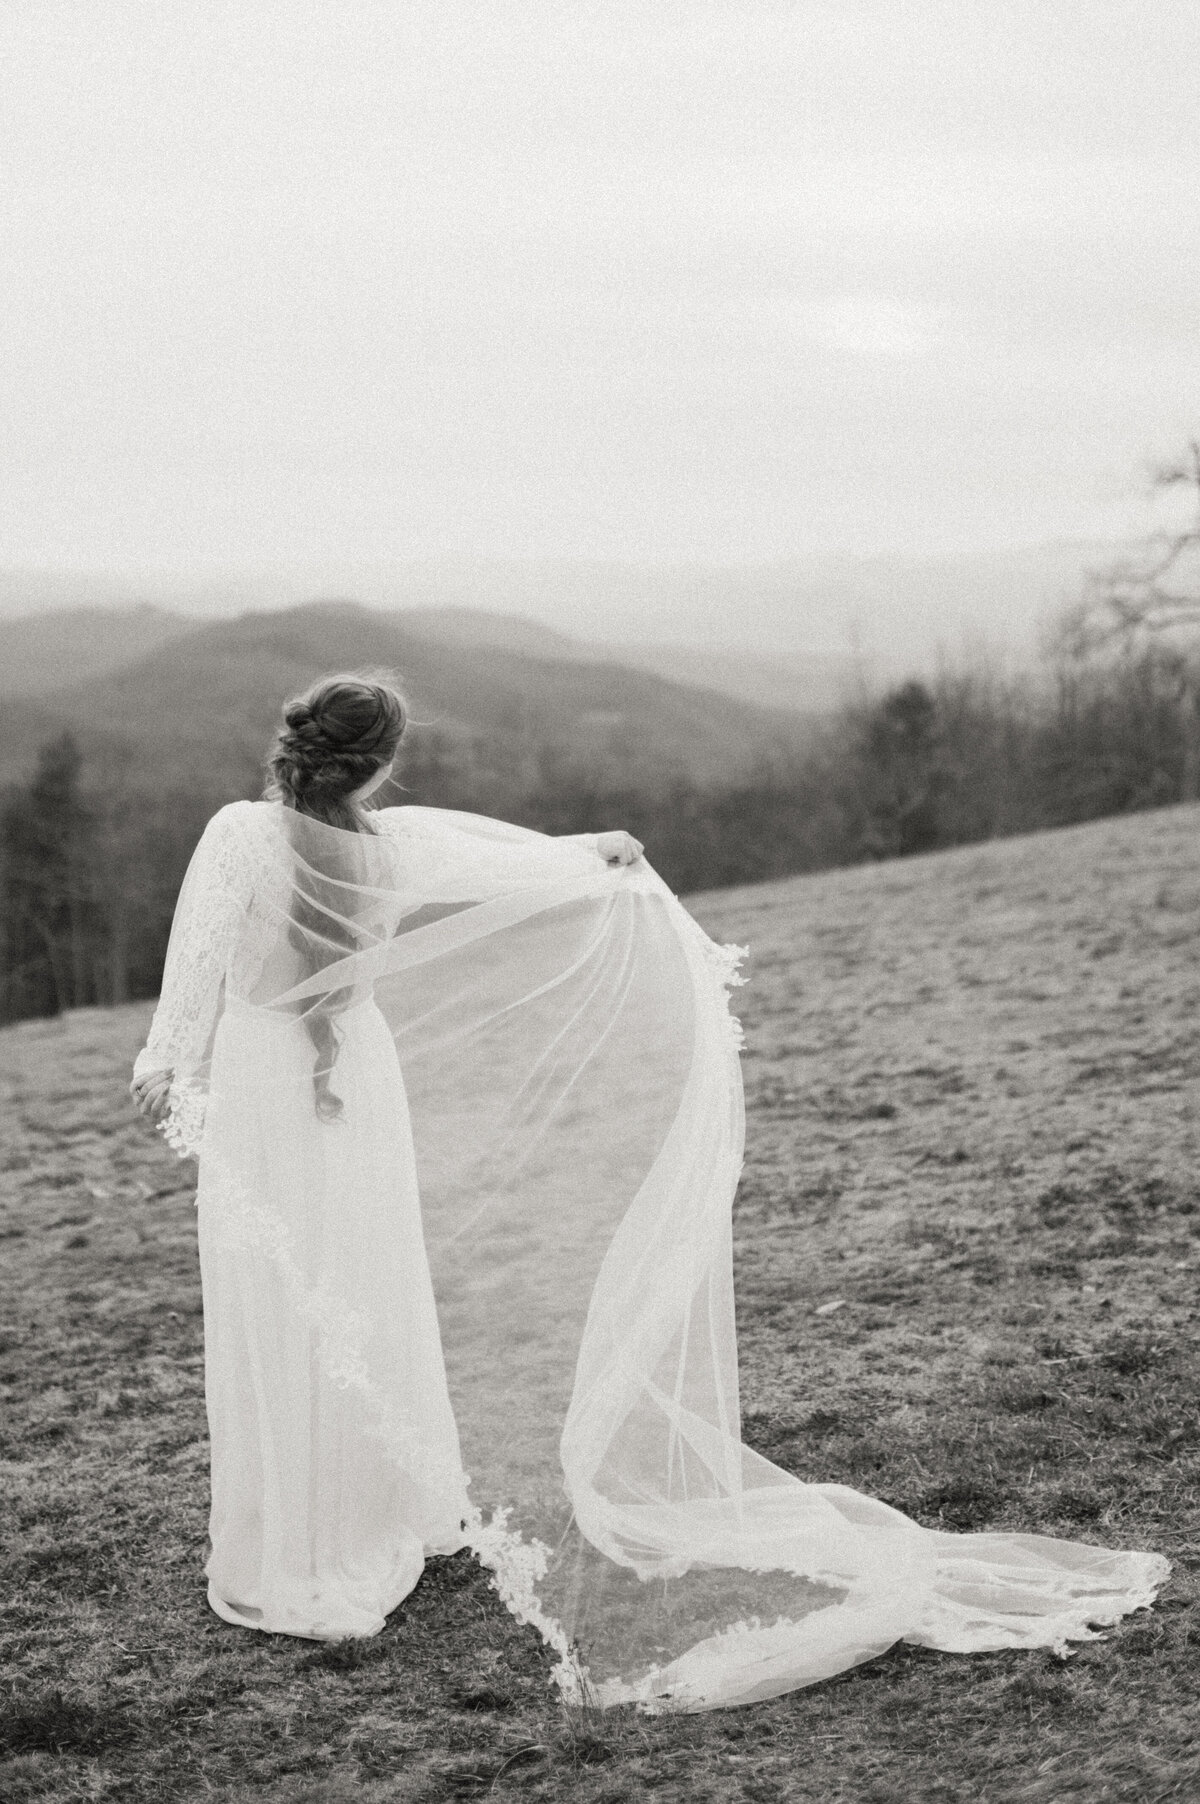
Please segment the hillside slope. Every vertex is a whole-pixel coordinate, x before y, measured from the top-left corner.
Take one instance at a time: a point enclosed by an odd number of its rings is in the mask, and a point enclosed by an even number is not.
[[[1200,1067],[1200,808],[1181,808],[908,861],[694,897],[692,909],[715,937],[750,944],[749,985],[735,994],[746,1029],[747,1161],[734,1219],[745,1438],[799,1476],[863,1488],[943,1530],[1013,1529],[1164,1551],[1177,1565],[1160,1601],[1062,1659],[1017,1651],[963,1659],[902,1646],[860,1670],[767,1705],[697,1717],[561,1716],[534,1632],[516,1627],[469,1559],[436,1560],[378,1640],[340,1649],[230,1632],[206,1611],[201,1575],[207,1502],[200,1307],[191,1172],[131,1116],[124,1084],[149,1008],[85,1012],[0,1031],[4,1118],[4,1442],[11,1528],[1,1558],[0,1662],[8,1673],[0,1795],[153,1804],[170,1797],[263,1795],[387,1804],[492,1795],[584,1804],[651,1796],[702,1804],[914,1804],[1185,1804],[1200,1770],[1194,1679],[1200,1624],[1195,1500],[1200,1483],[1200,1136],[1194,1107]]]
[[[142,760],[152,760],[163,780],[180,779],[201,765],[211,786],[236,792],[258,766],[284,697],[331,669],[382,666],[398,670],[413,707],[414,737],[432,730],[452,742],[475,745],[477,756],[510,771],[533,767],[543,752],[620,780],[685,772],[701,782],[724,781],[800,740],[804,724],[786,710],[771,711],[618,665],[553,659],[488,644],[442,645],[407,628],[401,616],[383,614],[348,603],[317,603],[284,612],[259,613],[198,626],[123,667],[32,700],[13,702],[0,715],[0,778],[26,772],[37,744],[65,724],[87,741],[116,736],[133,744]]]
[[[643,643],[630,639],[608,642],[572,637],[534,619],[470,607],[407,607],[399,611],[400,622],[446,645],[500,645],[535,657],[620,665],[650,673],[674,683],[721,693],[762,708],[785,709],[810,716],[833,709],[864,675],[851,655],[790,652],[782,649],[772,655],[748,650],[735,642],[737,618],[729,620],[730,643],[719,646],[693,644],[681,639]]]
[[[0,620],[0,698],[14,698],[49,695],[71,682],[99,677],[144,658],[150,652],[194,629],[193,621],[151,605],[109,608],[79,607]]]

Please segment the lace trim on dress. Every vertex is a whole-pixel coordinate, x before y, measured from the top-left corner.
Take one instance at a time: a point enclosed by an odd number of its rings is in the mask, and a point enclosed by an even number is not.
[[[176,1076],[170,1087],[167,1113],[158,1125],[158,1131],[181,1159],[200,1156],[202,1146],[208,1095],[203,1087]]]
[[[308,1284],[295,1252],[290,1228],[278,1212],[253,1200],[246,1185],[228,1163],[209,1152],[205,1156],[205,1181],[218,1187],[214,1197],[216,1237],[229,1250],[266,1256],[282,1275],[291,1304],[302,1318],[319,1330],[318,1359],[323,1375],[339,1389],[355,1391],[365,1402],[367,1427],[404,1471],[435,1490],[448,1490],[469,1483],[457,1463],[430,1449],[408,1414],[394,1397],[370,1379],[366,1350],[371,1326],[369,1317],[327,1287]]]
[[[920,1628],[904,1638],[911,1643],[962,1653],[1010,1648],[1043,1648],[1066,1660],[1072,1643],[1093,1640],[1132,1612],[1152,1605],[1157,1593],[1170,1574],[1170,1561],[1157,1553],[1093,1548],[1095,1567],[1053,1574],[1040,1565],[1032,1572],[1019,1566],[1008,1572],[998,1564],[971,1560],[965,1574],[962,1564],[950,1558],[939,1561]],[[1031,1613],[1028,1600],[1035,1585],[1040,1605],[1050,1598],[1059,1608]]]
[[[745,1037],[741,1020],[732,1013],[730,991],[748,983],[749,979],[740,969],[749,954],[749,947],[732,943],[720,943],[711,939],[677,899],[671,897],[677,920],[683,932],[700,951],[704,968],[717,1004],[718,1017],[727,1033],[730,1045],[738,1054],[745,1049]]]
[[[730,1041],[736,1051],[740,1052],[745,1049],[745,1038],[741,1020],[732,1013],[730,991],[747,983],[749,978],[741,972],[740,967],[749,954],[749,948],[732,943],[721,944],[705,938],[705,952],[729,1029]]]
[[[491,1585],[517,1622],[535,1627],[546,1643],[560,1655],[551,1673],[566,1703],[582,1704],[588,1691],[585,1671],[578,1662],[563,1626],[543,1610],[535,1588],[547,1571],[552,1549],[538,1538],[526,1540],[518,1533],[508,1529],[509,1508],[496,1509],[486,1523],[476,1507],[467,1518],[464,1531],[468,1545],[491,1574]]]
[[[404,1471],[435,1490],[466,1489],[471,1481],[456,1463],[432,1453],[397,1400],[370,1379],[365,1352],[370,1326],[368,1317],[322,1287],[308,1284],[293,1250],[291,1231],[278,1212],[254,1201],[237,1172],[210,1152],[206,1154],[205,1181],[216,1185],[217,1235],[227,1249],[268,1257],[283,1276],[291,1302],[299,1314],[319,1330],[318,1359],[325,1378],[342,1389],[353,1390],[366,1402],[368,1427]],[[510,1510],[497,1508],[486,1522],[479,1507],[468,1506],[463,1522],[463,1539],[489,1571],[493,1588],[519,1623],[532,1625],[560,1658],[553,1675],[566,1701],[582,1702],[583,1681],[564,1628],[542,1608],[535,1587],[547,1570],[551,1549],[537,1538],[527,1540],[507,1527]]]
[[[788,1657],[793,1652],[799,1624],[782,1614],[767,1625],[757,1615],[732,1624],[696,1645],[675,1662],[650,1666],[635,1684],[623,1679],[610,1680],[593,1690],[592,1700],[599,1709],[633,1703],[644,1716],[704,1709],[732,1667],[760,1664],[772,1658]]]

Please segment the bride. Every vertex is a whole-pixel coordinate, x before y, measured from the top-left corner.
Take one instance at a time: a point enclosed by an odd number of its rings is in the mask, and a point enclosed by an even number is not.
[[[286,705],[264,800],[227,805],[208,824],[181,888],[153,1030],[135,1065],[132,1096],[180,1154],[199,1156],[198,1212],[212,1488],[208,1601],[238,1626],[322,1638],[371,1635],[417,1582],[427,1554],[472,1547],[507,1605],[558,1653],[556,1676],[567,1700],[696,1710],[764,1698],[820,1679],[904,1641],[960,1652],[1064,1645],[1151,1601],[1168,1568],[1162,1558],[1030,1536],[937,1533],[844,1486],[802,1483],[740,1443],[729,1219],[744,1150],[738,1028],[727,1003],[743,949],[711,943],[622,831],[553,838],[476,815],[418,806],[374,807],[406,727],[402,698],[387,682],[335,676]]]

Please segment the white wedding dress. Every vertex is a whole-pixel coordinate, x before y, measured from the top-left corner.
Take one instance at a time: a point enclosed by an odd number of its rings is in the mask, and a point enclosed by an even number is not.
[[[414,806],[378,812],[376,834],[347,834],[266,802],[231,804],[210,821],[181,890],[154,1027],[136,1069],[174,1071],[166,1134],[180,1153],[196,1154],[212,1475],[210,1602],[231,1623],[323,1638],[372,1634],[418,1580],[426,1554],[472,1546],[509,1607],[550,1642],[567,1699],[694,1710],[766,1697],[836,1672],[903,1639],[953,1651],[1062,1645],[1150,1601],[1168,1569],[1162,1557],[1025,1536],[938,1534],[843,1486],[804,1484],[740,1443],[729,1216],[743,1153],[738,1030],[727,1003],[741,949],[715,947],[647,864],[607,867],[589,835],[558,840],[475,816]]]

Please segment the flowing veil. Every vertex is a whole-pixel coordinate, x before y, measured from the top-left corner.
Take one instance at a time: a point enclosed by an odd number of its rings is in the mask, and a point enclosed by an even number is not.
[[[252,879],[225,875],[219,904],[235,922],[237,948],[226,972],[224,1006],[248,1024],[233,1053],[213,1052],[177,1074],[168,1133],[181,1148],[200,1149],[212,1234],[271,1267],[329,1382],[356,1399],[371,1430],[416,1491],[445,1492],[453,1464],[407,1412],[387,1336],[407,1297],[386,1292],[369,1247],[337,1232],[338,1183],[355,1170],[356,1023],[381,1016],[397,1052],[403,1090],[371,1092],[371,1107],[408,1109],[447,1382],[467,1481],[458,1518],[506,1604],[557,1650],[556,1676],[568,1701],[696,1709],[747,1702],[824,1678],[903,1639],[955,1651],[1064,1644],[1150,1600],[1167,1567],[1160,1557],[1017,1535],[953,1535],[925,1530],[886,1505],[837,1485],[805,1484],[741,1444],[731,1253],[731,1209],[744,1153],[738,1026],[728,1007],[742,949],[714,945],[646,862],[609,868],[588,839],[554,839],[479,817],[414,806],[380,812],[378,834],[351,835],[270,804],[240,804],[238,835]],[[253,1158],[269,1160],[282,1106],[318,1123],[328,1221],[301,1227],[253,1176]]]

